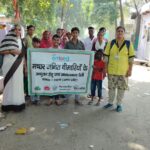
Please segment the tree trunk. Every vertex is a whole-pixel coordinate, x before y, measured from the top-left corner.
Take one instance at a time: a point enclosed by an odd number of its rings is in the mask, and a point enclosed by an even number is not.
[[[62,5],[61,16],[61,28],[65,27],[64,26],[64,7]]]
[[[120,14],[121,18],[120,25],[124,27],[124,17],[122,4],[122,0],[119,0],[120,6]]]
[[[135,0],[133,0],[134,5],[136,10],[137,15],[136,20],[136,27],[135,34],[134,47],[136,51],[138,48],[139,39],[140,29],[141,19],[141,15],[140,14]]]

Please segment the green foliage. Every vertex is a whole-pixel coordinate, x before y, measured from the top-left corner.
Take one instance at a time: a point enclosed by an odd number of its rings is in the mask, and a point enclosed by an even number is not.
[[[90,25],[94,25],[98,27],[102,26],[102,25],[107,27],[113,24],[114,24],[116,18],[117,18],[118,13],[116,2],[118,0],[18,0],[19,4],[19,8],[21,13],[21,20],[22,24],[27,25],[32,24],[36,26],[39,35],[40,35],[42,31],[48,29],[55,30],[56,28],[61,26],[61,23],[63,20],[64,24],[64,28],[68,29],[70,30],[73,26],[77,26],[83,29]],[[10,17],[14,17],[14,12],[12,4],[12,0],[8,1],[4,0],[0,0],[0,13],[4,13],[6,16]]]
[[[117,4],[116,0],[94,0],[95,6],[92,16],[93,20],[92,18],[92,21],[100,25],[108,25],[106,26],[113,24],[114,24],[116,17],[117,19],[118,13]]]

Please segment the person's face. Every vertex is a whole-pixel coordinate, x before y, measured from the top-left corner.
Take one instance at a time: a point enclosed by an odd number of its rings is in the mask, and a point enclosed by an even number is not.
[[[40,47],[40,43],[38,42],[34,42],[32,43],[34,48],[39,48]]]
[[[34,33],[35,29],[36,28],[32,27],[27,30],[29,31],[27,31],[30,36],[32,36]]]
[[[94,29],[89,29],[89,36],[93,36],[94,34]]]
[[[100,32],[99,34],[98,32],[98,38],[99,40],[103,40],[104,36],[104,32]]]
[[[72,38],[74,39],[78,39],[79,33],[77,30],[73,30],[75,31],[71,32]]]
[[[70,40],[72,36],[71,33],[67,33],[66,36],[67,34],[68,40]]]
[[[16,26],[15,30],[14,30],[18,38],[19,37],[21,36],[21,28],[18,26]]]
[[[53,42],[53,47],[59,47],[60,42],[60,38],[55,38],[51,41]]]
[[[68,38],[65,34],[63,37],[63,41],[66,43],[68,40]]]
[[[63,29],[61,29],[62,34],[66,33],[65,32],[65,30]]]
[[[97,52],[96,57],[96,59],[100,60],[102,58],[102,54],[99,52]]]
[[[57,35],[61,37],[62,35],[62,30],[57,30]]]
[[[119,28],[116,32],[116,38],[119,39],[123,39],[124,37],[125,31],[121,28]]]
[[[50,33],[49,32],[45,32],[43,36],[44,39],[47,40],[50,38]]]

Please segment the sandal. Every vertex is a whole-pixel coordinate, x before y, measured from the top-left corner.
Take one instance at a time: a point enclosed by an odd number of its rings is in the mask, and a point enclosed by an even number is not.
[[[53,104],[53,101],[51,100],[49,100],[48,103],[44,104],[47,106],[49,106]]]
[[[90,100],[88,103],[88,105],[91,105],[93,102],[93,100]]]
[[[62,102],[59,100],[55,100],[55,104],[58,106],[62,105]]]
[[[95,106],[99,106],[100,104],[100,100],[98,100],[98,101],[95,105]]]
[[[75,105],[82,106],[83,106],[82,102],[78,101],[80,100],[75,100]]]

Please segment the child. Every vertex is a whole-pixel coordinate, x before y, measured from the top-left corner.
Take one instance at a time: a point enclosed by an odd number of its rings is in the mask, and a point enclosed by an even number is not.
[[[103,53],[101,49],[97,51],[96,50],[94,61],[93,71],[91,85],[91,99],[88,103],[88,105],[91,105],[93,103],[94,95],[95,97],[96,85],[98,89],[98,96],[99,98],[97,104],[96,102],[96,106],[99,106],[100,105],[100,101],[102,98],[102,82],[105,76],[104,68],[105,66],[103,59]]]
[[[52,41],[52,47],[50,48],[56,49],[60,49],[59,44],[60,46],[60,36],[56,34],[54,36],[53,34]],[[60,95],[56,95],[54,96],[50,96],[50,98],[54,98],[55,102],[56,105],[59,106],[63,104],[63,103],[60,99]],[[51,99],[47,102],[49,103],[45,105],[49,105],[48,106],[52,104],[53,104],[53,100]]]
[[[35,48],[39,48],[40,46],[40,39],[36,38],[38,37],[33,37],[32,42],[33,47]],[[39,104],[40,98],[40,96],[34,95],[35,96],[31,96],[31,102],[34,106],[35,105]]]

